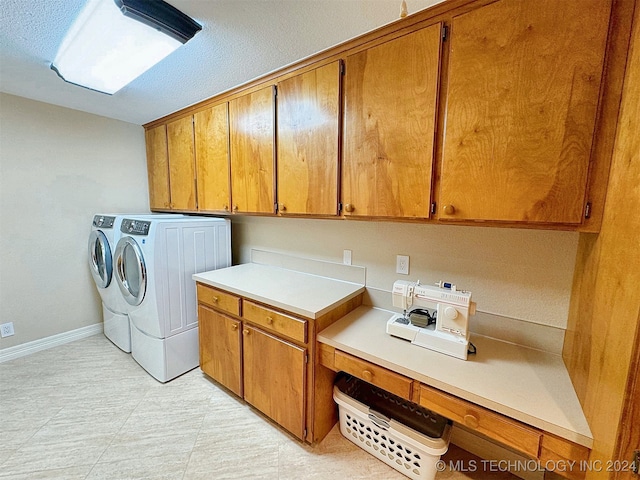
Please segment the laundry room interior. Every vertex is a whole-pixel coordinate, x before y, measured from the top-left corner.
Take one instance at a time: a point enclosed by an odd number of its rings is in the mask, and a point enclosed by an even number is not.
[[[7,415],[0,424],[0,478],[270,478],[593,479],[634,480],[640,470],[640,221],[640,87],[640,4],[635,0],[581,0],[569,8],[545,0],[550,14],[537,14],[528,0],[350,0],[208,2],[167,0],[203,28],[176,51],[116,93],[108,95],[63,81],[50,67],[61,39],[87,1],[3,3],[0,77],[0,410]],[[131,287],[141,298],[122,306],[128,348],[108,336],[104,303],[89,263],[104,252],[87,244],[101,217],[114,220],[109,267],[114,296]],[[290,97],[306,94],[333,117],[316,144],[300,146],[312,133],[285,131]],[[563,35],[576,75],[554,72],[548,51],[523,52],[524,39],[552,52],[549,30],[554,15],[571,25]],[[187,206],[158,202],[157,158],[162,157],[171,197],[180,195],[172,154],[189,152]],[[223,153],[207,149],[221,129],[210,127],[210,138],[197,131],[224,104]],[[158,306],[168,332],[135,327],[148,321],[139,308],[145,296]],[[119,239],[128,236],[141,252],[132,269],[115,255]],[[496,50],[510,63],[495,62],[498,75],[479,75]],[[247,97],[253,99],[257,119],[237,119]],[[267,147],[250,144],[263,138],[264,111],[271,120]],[[172,143],[178,124],[186,118],[189,133]],[[219,169],[226,191],[206,185]],[[192,339],[178,345],[166,339],[189,331]],[[314,210],[318,197],[329,198],[329,210]],[[416,45],[384,48],[415,35]],[[310,147],[329,156],[317,167]],[[364,403],[394,397],[395,407]],[[336,98],[324,104],[311,89]],[[488,28],[496,18],[513,28]],[[518,80],[544,76],[545,85]],[[422,431],[429,418],[441,429]],[[430,101],[418,100],[433,83]],[[133,338],[147,345],[132,353]],[[216,195],[223,199],[214,207],[204,206]],[[147,256],[158,231],[155,257]],[[575,52],[574,40],[591,45]],[[334,91],[317,85],[336,80]],[[533,57],[539,70],[522,66]],[[395,86],[384,91],[372,79]],[[517,72],[500,84],[505,71]],[[132,274],[143,287],[130,286]]]

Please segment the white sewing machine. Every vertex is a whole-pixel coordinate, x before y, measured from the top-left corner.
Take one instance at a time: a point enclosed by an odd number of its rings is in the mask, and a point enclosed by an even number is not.
[[[394,306],[403,309],[404,313],[394,315],[387,323],[386,332],[391,335],[411,341],[413,344],[465,360],[469,349],[469,335],[468,324],[469,316],[475,314],[475,303],[471,301],[471,293],[467,291],[457,291],[456,286],[448,283],[439,282],[437,286],[420,285],[419,281],[415,283],[401,280],[397,280],[393,286],[392,297]]]

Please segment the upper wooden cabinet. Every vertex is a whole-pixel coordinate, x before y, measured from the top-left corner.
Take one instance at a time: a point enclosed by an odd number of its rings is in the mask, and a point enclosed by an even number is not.
[[[532,2],[513,0],[500,0],[453,18],[449,43],[448,79],[442,167],[440,173],[439,220],[481,220],[509,222],[578,224],[582,222],[592,141],[599,97],[611,2],[600,0],[569,1],[543,0]]]
[[[146,146],[150,210],[169,209],[171,201],[169,183],[169,172],[167,146],[167,136],[166,125],[162,124],[153,128],[147,129],[145,133]]]
[[[631,6],[611,0],[577,0],[569,1],[480,0],[444,2],[287,67],[146,126],[151,209],[230,213],[329,216],[489,224],[597,232],[602,219],[629,40]]]
[[[171,205],[171,209],[192,211],[197,210],[195,178],[195,154],[192,116],[187,116],[171,122],[167,124],[167,136]]]
[[[231,186],[232,209],[234,213],[275,213],[274,158],[274,101],[273,86],[268,86],[229,101]]]
[[[199,211],[219,212],[228,213],[230,209],[229,131],[228,114],[228,104],[224,103],[198,112],[194,114],[195,153],[198,202]]]
[[[285,80],[277,84],[277,165],[278,210],[280,214],[297,214],[338,215],[339,122],[340,108],[340,62],[334,62],[329,64]]]
[[[342,199],[345,216],[428,218],[430,214],[432,172],[442,25],[438,23],[346,57],[344,112],[344,146],[342,188]]]

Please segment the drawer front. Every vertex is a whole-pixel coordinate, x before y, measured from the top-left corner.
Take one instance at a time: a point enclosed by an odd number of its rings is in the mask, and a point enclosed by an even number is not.
[[[489,437],[537,459],[539,453],[541,432],[514,420],[428,386],[420,384],[420,405]]]
[[[409,378],[363,360],[343,352],[335,350],[335,371],[343,371],[394,394],[406,399],[411,400],[411,396],[413,380]]]
[[[241,308],[241,298],[236,296],[199,283],[197,285],[197,296],[198,302],[205,304],[219,310],[229,313],[233,315],[240,316]]]
[[[267,308],[247,300],[244,300],[243,317],[267,330],[303,343],[307,343],[307,321],[290,316]]]

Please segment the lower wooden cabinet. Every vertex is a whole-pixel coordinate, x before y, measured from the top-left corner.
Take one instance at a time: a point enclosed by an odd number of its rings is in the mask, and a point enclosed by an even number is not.
[[[306,349],[280,339],[245,324],[243,329],[244,391],[244,398],[249,403],[299,438],[304,440],[305,426],[306,382],[306,365],[307,353]]]
[[[204,373],[273,420],[299,439],[311,443],[322,440],[337,421],[336,408],[332,395],[335,373],[321,365],[316,350],[316,328],[322,329],[358,307],[362,301],[362,294],[348,300],[315,319],[301,317],[198,282],[197,288],[200,355],[200,367]]]
[[[202,371],[238,396],[243,396],[242,365],[242,349],[241,322],[230,317],[219,313],[204,305],[200,304],[198,310],[200,344],[200,364]]]

